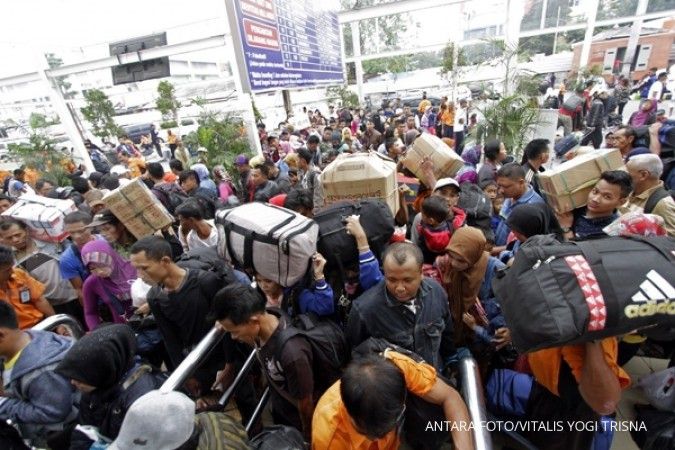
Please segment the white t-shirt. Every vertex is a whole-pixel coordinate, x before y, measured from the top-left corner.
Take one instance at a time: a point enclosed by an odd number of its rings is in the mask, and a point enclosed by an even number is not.
[[[455,111],[454,132],[460,132],[464,131],[464,128],[467,124],[467,112],[466,108],[458,107]],[[463,119],[461,123],[460,124],[460,119]]]
[[[663,84],[659,81],[655,81],[650,88],[648,95],[649,100],[650,99],[655,99],[660,100],[662,95],[663,89]]]
[[[210,225],[211,230],[209,236],[205,239],[201,239],[195,230],[190,230],[185,238],[179,226],[179,239],[185,251],[193,250],[193,249],[205,247],[215,248],[218,243],[218,233],[216,228],[214,225],[212,220],[205,221]]]

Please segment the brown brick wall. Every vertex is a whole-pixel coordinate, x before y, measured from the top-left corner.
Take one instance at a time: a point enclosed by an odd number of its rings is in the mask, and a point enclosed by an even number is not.
[[[647,36],[639,38],[639,45],[652,44],[653,46],[651,51],[647,68],[651,67],[666,68],[672,62],[668,61],[672,45],[675,40],[675,31],[670,31],[669,33],[652,36]],[[595,64],[603,65],[605,50],[613,48],[618,48],[627,46],[627,38],[596,42],[592,44],[588,62],[586,65],[591,66]],[[577,71],[581,65],[579,63],[582,44],[574,45],[573,71]],[[632,77],[634,79],[641,79],[646,73],[646,71],[635,71]],[[675,26],[675,21],[672,22]]]

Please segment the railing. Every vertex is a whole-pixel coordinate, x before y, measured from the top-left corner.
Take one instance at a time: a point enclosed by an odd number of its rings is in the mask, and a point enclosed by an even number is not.
[[[78,321],[70,315],[64,314],[58,314],[49,317],[32,327],[32,330],[56,332],[58,327],[64,327],[68,332],[70,336],[77,340],[84,335],[84,331]]]
[[[177,389],[191,376],[199,365],[209,353],[220,341],[224,335],[224,331],[220,328],[214,327],[185,358],[177,368],[173,372],[165,382],[160,389],[161,392],[169,392]]]
[[[471,420],[473,424],[472,431],[476,450],[492,450],[492,442],[490,434],[485,426],[486,420],[486,415],[484,395],[477,365],[473,358],[468,357],[460,360],[459,367],[460,379],[462,396],[467,406]]]

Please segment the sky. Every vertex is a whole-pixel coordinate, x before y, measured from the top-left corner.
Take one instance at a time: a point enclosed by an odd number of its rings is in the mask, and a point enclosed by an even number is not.
[[[0,65],[0,77],[33,71],[35,67],[35,54],[52,52],[62,57],[67,64],[84,59],[89,55],[107,52],[107,43],[167,30],[169,43],[173,43],[200,37],[223,33],[225,29],[225,0],[9,0],[5,6],[0,29],[0,51],[6,64]]]

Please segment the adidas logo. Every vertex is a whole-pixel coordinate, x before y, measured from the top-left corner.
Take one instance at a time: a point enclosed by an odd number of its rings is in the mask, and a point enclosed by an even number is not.
[[[670,302],[675,299],[675,288],[655,270],[651,270],[646,276],[646,279],[640,284],[639,289],[631,298],[633,302],[639,303],[631,305],[625,307],[624,312],[628,318],[644,317],[659,314],[675,315],[675,302]]]

